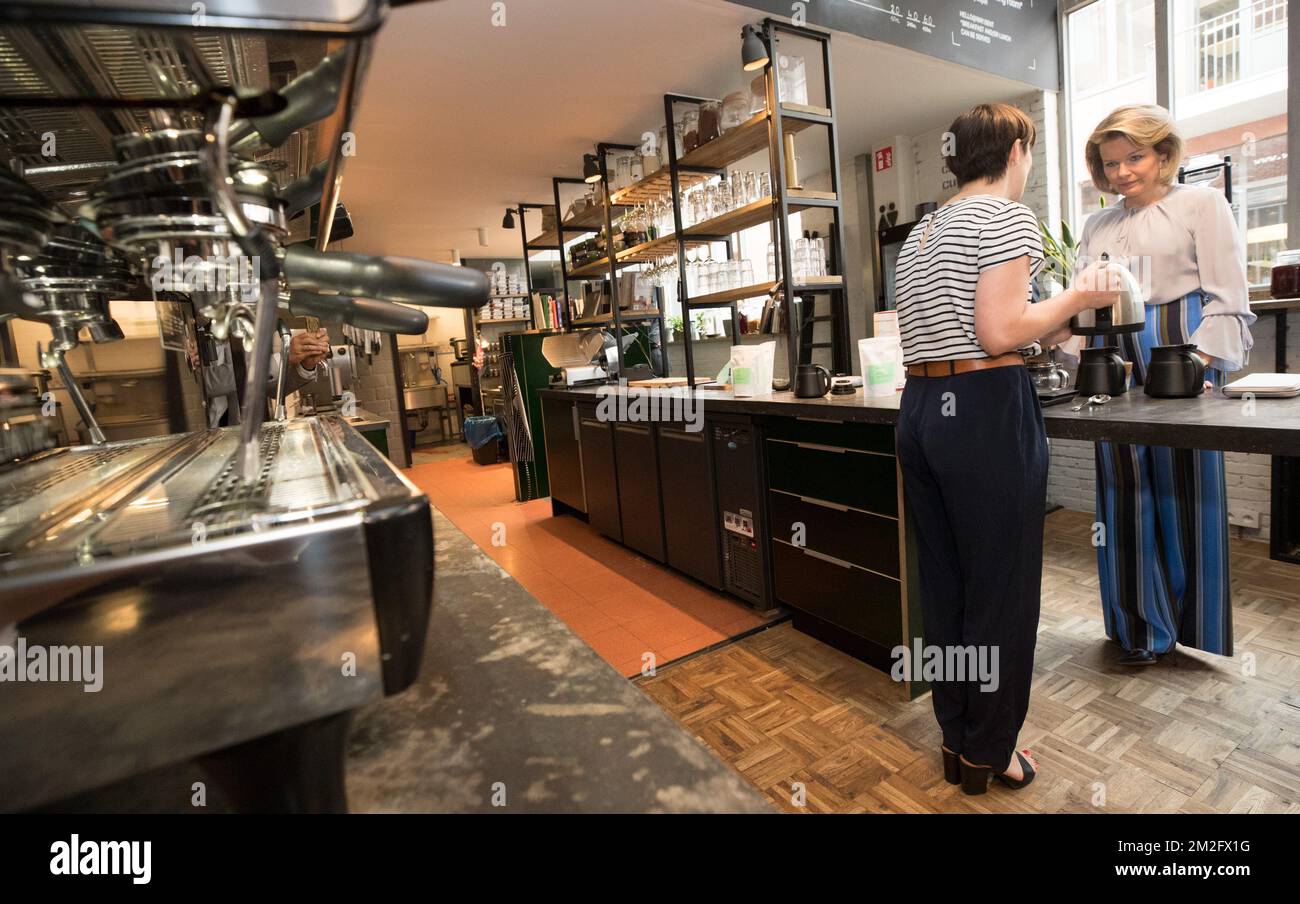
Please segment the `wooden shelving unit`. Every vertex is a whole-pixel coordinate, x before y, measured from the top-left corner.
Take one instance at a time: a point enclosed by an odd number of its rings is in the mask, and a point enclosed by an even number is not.
[[[809,358],[814,348],[830,348],[834,372],[851,370],[846,302],[843,276],[810,277],[791,287],[784,275],[793,273],[789,217],[812,208],[830,211],[832,220],[827,236],[829,268],[843,265],[837,124],[831,108],[781,100],[780,85],[770,62],[764,69],[767,108],[731,130],[677,157],[675,144],[669,148],[675,226],[678,237],[679,296],[683,311],[731,306],[733,344],[738,341],[738,301],[771,295],[784,305],[789,377],[793,380],[798,364]],[[769,221],[777,250],[777,279],[691,298],[685,279],[688,242],[693,239],[719,240]],[[720,171],[766,149],[773,194],[708,220],[683,228],[680,204],[688,175],[709,170]],[[786,187],[786,136],[803,132],[816,126],[824,130],[829,152],[830,191]],[[822,32],[768,18],[762,25],[762,38],[768,49],[776,46],[782,34],[820,43],[824,97],[832,98],[829,36]],[[665,122],[673,123],[675,103],[697,103],[703,99],[671,94],[664,96]],[[691,332],[684,332],[687,382],[695,380]],[[832,327],[831,341],[816,341],[815,329],[825,322]],[[823,295],[829,301],[829,311],[819,314],[815,306]],[[795,298],[812,307],[795,317]],[[815,334],[801,341],[800,320]]]
[[[610,153],[617,151],[640,153],[640,145],[600,142],[595,147],[601,175],[597,188],[599,202],[560,222],[555,231],[524,240],[525,257],[529,251],[558,250],[565,298],[573,281],[604,277],[609,280],[612,314],[570,320],[565,327],[611,324],[618,330],[624,322],[658,321],[661,338],[665,330],[662,299],[657,310],[623,316],[617,299],[620,269],[677,255],[678,295],[684,315],[694,309],[731,306],[733,342],[738,341],[738,301],[775,295],[785,304],[790,376],[812,348],[831,348],[835,371],[850,371],[847,311],[842,275],[803,279],[787,292],[781,278],[691,298],[686,286],[687,250],[725,242],[727,258],[732,256],[733,236],[746,229],[770,222],[777,247],[777,274],[792,273],[789,216],[816,208],[830,211],[832,222],[826,234],[829,266],[838,268],[843,260],[836,116],[830,108],[781,100],[779,82],[769,62],[763,74],[767,95],[766,110],[702,145],[678,156],[675,142],[669,139],[668,165],[614,191],[609,188]],[[728,167],[766,150],[772,195],[685,228],[682,219],[683,192],[725,174]],[[615,220],[629,207],[656,200],[666,194],[672,197],[674,231],[573,268],[564,250],[566,237],[602,231],[612,247]],[[814,128],[824,129],[829,149],[830,190],[786,189],[785,136]],[[832,97],[828,34],[766,18],[761,36],[769,48],[776,46],[781,36],[809,39],[821,45],[824,98]],[[664,123],[672,135],[675,103],[698,104],[707,99],[667,93],[664,97]],[[811,329],[829,322],[833,335],[829,342],[799,341],[800,319]],[[582,179],[557,177],[552,180],[556,211],[563,211],[560,186],[585,186]],[[687,383],[695,380],[690,333],[685,331]],[[828,295],[831,309],[825,314],[806,308]],[[804,299],[804,313],[796,318],[790,310],[796,297]]]

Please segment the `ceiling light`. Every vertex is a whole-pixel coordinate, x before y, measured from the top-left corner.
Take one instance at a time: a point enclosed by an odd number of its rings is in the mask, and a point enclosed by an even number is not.
[[[743,67],[745,71],[755,71],[763,68],[769,63],[769,54],[763,43],[756,25],[749,24],[742,28],[742,55]]]
[[[502,228],[505,229],[510,230],[515,228],[514,213],[512,209],[507,208],[502,223]]]
[[[584,165],[583,174],[585,182],[590,183],[600,182],[602,178],[597,157],[593,154],[586,154],[584,157]]]

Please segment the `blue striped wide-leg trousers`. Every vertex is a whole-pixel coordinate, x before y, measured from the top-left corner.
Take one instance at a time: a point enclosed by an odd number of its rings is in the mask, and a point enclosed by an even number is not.
[[[1106,531],[1097,546],[1100,584],[1106,634],[1127,650],[1144,649],[1166,653],[1178,643],[1217,654],[1233,655],[1229,576],[1226,484],[1223,452],[1126,444],[1096,443],[1096,517]],[[1133,364],[1133,392],[1141,392],[1152,346],[1186,343],[1201,320],[1202,294],[1197,291],[1167,304],[1148,306],[1145,330],[1119,337],[1120,354]],[[1115,337],[1093,337],[1090,346],[1114,343]],[[1206,378],[1221,386],[1222,373],[1211,369]]]

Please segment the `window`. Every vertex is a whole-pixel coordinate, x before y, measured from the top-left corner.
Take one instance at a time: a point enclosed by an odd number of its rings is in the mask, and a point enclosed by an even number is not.
[[[1117,106],[1132,103],[1154,103],[1156,98],[1155,33],[1154,0],[1100,0],[1067,15],[1070,95],[1069,157],[1073,188],[1071,202],[1074,222],[1079,223],[1090,213],[1098,209],[1100,194],[1092,185],[1084,159],[1084,146],[1095,125]]]
[[[1287,92],[1286,28],[1287,0],[1194,0],[1170,3],[1172,111],[1188,145],[1189,160],[1196,164],[1232,160],[1233,207],[1245,239],[1248,277],[1252,286],[1266,285],[1275,256],[1286,244]],[[1222,177],[1211,184],[1222,188]]]
[[[1195,167],[1231,162],[1233,207],[1245,240],[1248,277],[1252,286],[1267,285],[1273,260],[1286,243],[1287,151],[1287,32],[1288,0],[1097,0],[1066,14],[1066,37],[1069,56],[1068,119],[1071,222],[1078,227],[1098,206],[1099,194],[1091,185],[1083,154],[1084,143],[1097,122],[1118,104],[1155,103],[1159,94],[1171,98],[1170,108],[1188,145],[1188,165]],[[1170,53],[1169,73],[1157,70],[1155,48],[1155,3],[1167,4]],[[1221,173],[1207,184],[1223,189],[1224,179]],[[1160,77],[1168,78],[1165,92],[1157,92]]]

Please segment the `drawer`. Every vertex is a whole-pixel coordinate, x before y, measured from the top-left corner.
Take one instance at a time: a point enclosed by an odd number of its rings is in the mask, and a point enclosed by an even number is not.
[[[765,443],[768,465],[769,487],[797,495],[815,498],[886,516],[897,517],[897,487],[896,460],[893,455],[852,450],[848,448],[768,437]]]
[[[794,496],[774,489],[769,495],[770,529],[772,537],[793,543],[794,524],[803,524],[803,546],[886,576],[899,578],[899,524],[897,520],[806,497]]]
[[[894,427],[890,425],[864,424],[804,418],[780,417],[764,419],[765,435],[769,437],[878,452],[890,455],[895,455],[896,444]]]
[[[848,563],[836,561],[807,548],[801,549],[775,538],[771,544],[776,598],[782,603],[808,613],[887,648],[892,648],[902,642],[901,586],[898,581],[872,573]]]

